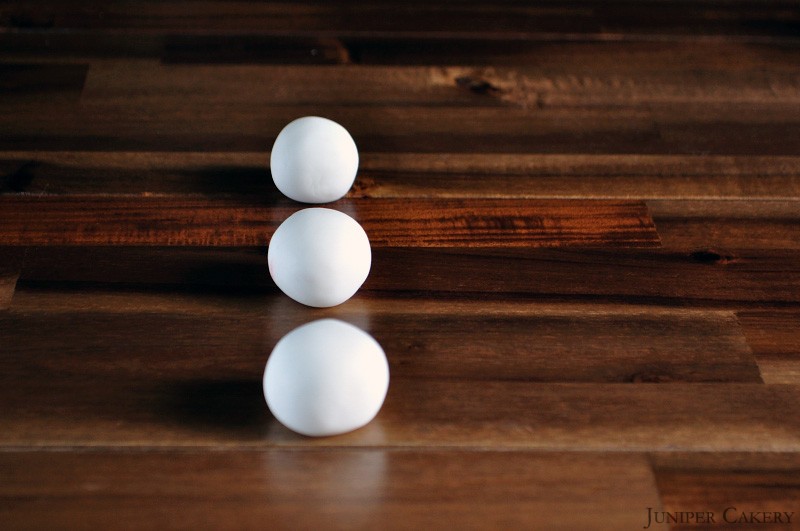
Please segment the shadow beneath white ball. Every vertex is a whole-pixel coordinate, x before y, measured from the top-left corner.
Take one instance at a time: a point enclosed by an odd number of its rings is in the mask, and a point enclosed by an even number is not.
[[[165,422],[170,425],[177,424],[184,427],[206,433],[211,437],[222,435],[242,440],[263,438],[273,420],[272,416],[264,400],[261,379],[199,380],[174,382],[164,391],[164,400],[159,406],[159,413],[165,417]]]

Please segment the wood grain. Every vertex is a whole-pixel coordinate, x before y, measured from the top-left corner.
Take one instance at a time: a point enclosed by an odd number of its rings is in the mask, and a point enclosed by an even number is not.
[[[10,306],[16,286],[19,274],[19,270],[11,269],[11,270],[3,268],[4,269],[0,269],[0,310],[8,308]]]
[[[496,200],[419,200],[412,211],[404,201],[392,200],[367,201],[352,199],[329,205],[351,214],[362,224],[374,247],[416,246],[421,247],[530,247],[585,246],[646,247],[659,245],[658,236],[642,202],[580,201],[569,202]],[[156,198],[73,198],[20,196],[0,198],[0,245],[187,245],[238,246],[266,245],[271,235],[280,223],[305,205],[283,201],[276,205],[263,204],[256,200],[247,202]]]
[[[784,200],[800,198],[800,157],[774,157],[679,155],[567,155],[422,153],[365,153],[361,155],[359,175],[348,197],[391,198],[440,198],[613,199],[750,199]],[[138,152],[0,151],[0,193],[101,195],[130,194],[221,196],[250,195],[273,201],[281,197],[270,179],[267,152]],[[663,223],[668,221],[667,204],[652,203]],[[685,219],[677,204],[673,203],[672,216]],[[752,205],[742,201],[742,209],[753,209]],[[749,224],[758,221],[754,216],[748,216]]]
[[[44,96],[52,98],[64,95],[74,102],[80,98],[89,68],[89,64],[50,64],[0,63],[0,93],[6,101],[9,98],[35,100]]]
[[[10,306],[16,287],[23,264],[26,251],[24,248],[4,248],[0,253],[0,310],[4,310]]]
[[[751,347],[764,379],[768,383],[778,383],[797,384],[800,380],[800,337],[797,332],[800,328],[800,312],[796,309],[786,309],[781,311],[771,310],[752,310],[739,312],[737,316],[748,343]]]
[[[665,511],[693,511],[712,512],[715,517],[713,528],[734,529],[744,525],[782,529],[797,529],[799,516],[797,503],[800,498],[800,456],[796,453],[736,453],[730,454],[708,453],[676,454],[657,454],[652,458],[659,490]],[[674,524],[672,529],[693,529],[697,526]],[[770,513],[770,522],[764,524],[764,512]],[[759,513],[755,522],[750,521],[751,512]],[[782,515],[779,523],[775,516],[776,512]],[[739,523],[744,512],[746,520]]]
[[[310,2],[301,4],[265,3],[254,6],[246,2],[203,2],[189,14],[182,3],[176,1],[162,2],[157,5],[142,1],[111,5],[101,2],[42,2],[34,8],[19,2],[7,3],[0,14],[4,27],[13,29],[92,30],[98,33],[113,31],[134,31],[138,33],[223,34],[267,34],[341,32],[371,34],[393,34],[412,33],[442,37],[512,35],[523,37],[581,36],[619,38],[626,36],[657,39],[673,36],[686,39],[709,35],[721,35],[729,39],[766,37],[792,39],[798,21],[793,2],[773,1],[751,6],[737,2],[707,1],[700,2],[649,2],[641,6],[618,1],[610,2],[583,1],[532,6],[512,1],[497,2],[489,6],[471,2],[458,5],[444,5],[417,1],[406,3],[378,2],[365,6],[358,2]]]
[[[346,65],[310,68],[303,65],[211,64],[206,54],[202,62],[190,68],[147,59],[113,60],[89,57],[91,67],[70,62],[59,68],[89,70],[81,95],[83,103],[161,106],[195,103],[273,105],[326,103],[331,106],[367,104],[405,106],[409,105],[486,107],[513,106],[534,109],[574,106],[597,107],[612,105],[634,107],[671,103],[725,102],[756,103],[797,102],[800,97],[791,66],[800,56],[784,49],[783,62],[745,45],[711,45],[711,50],[685,46],[666,47],[649,44],[580,43],[542,44],[527,65],[517,62],[510,66],[475,67],[472,59],[443,66],[373,65]],[[29,55],[5,55],[5,61],[33,60]],[[19,87],[13,78],[4,83],[18,89],[30,85],[23,77]],[[32,64],[28,68],[56,68],[51,64]],[[743,55],[735,64],[725,60],[736,54]],[[770,70],[764,70],[764,60],[772,62]],[[627,61],[618,61],[623,52]],[[48,78],[42,85],[54,84]]]
[[[457,381],[394,379],[380,414],[365,428],[337,437],[317,439],[301,438],[272,419],[263,400],[260,376],[250,375],[244,379],[220,366],[203,379],[159,377],[154,370],[151,378],[135,379],[113,367],[102,376],[65,374],[23,380],[13,371],[3,376],[0,400],[6,412],[1,422],[0,446],[11,448],[135,447],[139,448],[168,447],[248,448],[313,446],[514,448],[579,451],[662,450],[705,451],[794,451],[800,441],[800,427],[793,412],[800,406],[800,391],[794,386],[741,383],[609,384],[534,383],[507,381]]]
[[[760,528],[797,529],[800,380],[798,329],[800,322],[800,13],[794,0],[712,0],[492,2],[247,2],[238,0],[89,2],[0,2],[0,437],[0,522],[13,529],[202,528],[638,529],[647,526],[647,511],[714,511],[720,528],[744,529],[721,521],[723,510],[795,512],[794,523]],[[359,178],[347,197],[331,206],[358,218],[373,241],[371,276],[356,296],[337,308],[309,309],[281,295],[266,271],[266,245],[277,224],[301,207],[280,196],[269,178],[269,149],[282,126],[303,114],[330,117],[350,130],[360,150]],[[374,422],[347,435],[319,439],[302,438],[277,423],[265,405],[260,378],[274,342],[294,327],[323,316],[346,320],[372,333],[387,351],[392,379],[386,402]]]
[[[723,102],[714,105],[707,102],[654,105],[644,108],[609,106],[590,108],[561,107],[533,109],[506,106],[472,108],[466,121],[463,108],[408,106],[401,109],[386,105],[333,106],[322,104],[276,106],[227,104],[208,107],[191,101],[172,105],[142,105],[87,103],[76,106],[57,102],[11,102],[0,109],[0,150],[189,151],[265,151],[285,124],[302,115],[324,115],[344,125],[353,135],[361,151],[439,153],[492,153],[677,154],[797,156],[800,116],[796,103],[770,102],[749,103]]]
[[[436,254],[409,249],[386,249],[373,256],[374,273],[365,284],[366,289],[384,291],[478,293],[494,293],[498,296],[573,297],[601,299],[622,297],[634,301],[655,301],[667,304],[735,305],[756,302],[781,304],[796,303],[798,299],[798,262],[796,254],[790,251],[762,251],[737,253],[734,260],[727,260],[726,256],[707,251],[655,252],[584,250],[573,252],[566,250],[509,250],[505,251],[437,250]],[[391,275],[381,275],[379,271],[392,271]]]
[[[262,371],[265,357],[284,334],[314,318],[332,317],[346,320],[370,332],[387,352],[392,377],[425,380],[497,380],[543,382],[762,382],[757,366],[733,315],[728,312],[705,312],[681,310],[649,311],[621,306],[575,308],[561,304],[483,304],[474,302],[429,304],[423,315],[417,302],[394,299],[373,299],[331,310],[310,312],[281,295],[254,298],[248,311],[238,306],[212,308],[223,301],[185,299],[171,309],[182,313],[165,313],[173,296],[145,297],[132,293],[110,305],[85,294],[70,306],[70,295],[20,291],[22,297],[6,315],[0,317],[0,335],[8,363],[31,378],[52,372],[100,376],[112,369],[132,378],[147,378],[156,366],[160,375],[201,379],[217,369],[242,379]],[[81,359],[79,372],[69,368],[71,360]],[[207,308],[202,315],[195,315],[197,305]],[[35,352],[47,352],[41,358]]]
[[[7,452],[0,454],[0,518],[16,529],[32,529],[55,526],[81,530],[115,526],[121,521],[133,528],[156,527],[163,529],[203,527],[222,529],[260,528],[267,522],[274,529],[321,528],[348,529],[377,527],[391,529],[458,527],[468,529],[484,523],[512,530],[544,526],[550,529],[583,529],[632,528],[641,524],[645,506],[660,506],[648,460],[637,454],[596,454],[472,451],[340,450],[278,450],[238,452],[173,452],[123,453],[95,451],[77,453]],[[54,477],[52,470],[63,471],[63,477]]]
[[[795,197],[781,200],[730,200],[720,201],[698,200],[656,200],[647,202],[656,222],[659,234],[663,239],[665,249],[685,249],[710,250],[721,256],[722,262],[733,262],[737,260],[735,249],[797,249],[800,245],[800,201]]]
[[[642,308],[544,305],[496,303],[485,308],[479,302],[429,303],[423,315],[415,301],[372,301],[314,313],[281,297],[252,299],[248,307],[229,295],[175,301],[170,294],[142,298],[134,293],[99,299],[96,303],[85,293],[80,300],[69,294],[29,292],[24,289],[0,321],[0,344],[4,345],[0,383],[0,403],[6,413],[0,423],[0,445],[8,448],[84,446],[169,447],[376,446],[456,446],[575,450],[648,449],[786,450],[797,444],[800,432],[791,414],[800,399],[796,386],[762,385],[749,352],[730,313],[664,309],[655,314]],[[343,318],[371,331],[385,346],[393,375],[388,398],[378,418],[366,428],[342,437],[315,440],[297,437],[274,421],[264,404],[259,376],[273,344],[284,332],[309,319],[328,316]],[[505,333],[507,350],[498,352],[493,336]],[[186,308],[182,313],[164,313],[175,306]],[[198,304],[206,309],[198,316],[192,308]],[[719,383],[697,383],[711,378]]]
[[[374,248],[371,273],[360,292],[361,297],[382,293],[443,299],[479,296],[483,300],[534,299],[663,304],[739,309],[765,304],[778,307],[796,304],[800,299],[798,291],[798,257],[795,251],[738,251],[733,255],[716,253],[712,250],[656,251],[577,249],[468,249]],[[135,286],[174,290],[234,289],[245,294],[275,292],[276,288],[269,277],[264,248],[70,247],[33,247],[28,253],[20,278],[22,283],[65,283],[79,289],[82,285],[100,284],[112,289]]]

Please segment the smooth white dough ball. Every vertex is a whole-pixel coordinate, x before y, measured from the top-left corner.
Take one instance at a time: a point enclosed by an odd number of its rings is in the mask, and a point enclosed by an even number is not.
[[[294,213],[277,228],[270,241],[268,251],[268,262],[270,274],[277,286],[287,295],[296,301],[312,307],[329,307],[343,303],[354,295],[367,278],[371,265],[371,249],[368,237],[359,223],[349,216],[339,211],[323,208],[307,208]]]
[[[301,326],[288,333],[276,345],[267,362],[263,378],[263,390],[268,407],[277,420],[293,431],[310,436],[325,436],[345,433],[364,426],[374,418],[382,406],[389,384],[389,365],[383,350],[374,338],[354,325],[335,319],[321,319]]]
[[[358,151],[354,140],[345,128],[336,122],[322,117],[309,116],[294,120],[284,127],[277,137],[272,148],[270,164],[273,179],[278,189],[286,196],[296,201],[308,203],[324,203],[334,201],[344,196],[352,186],[356,176],[359,160]]]

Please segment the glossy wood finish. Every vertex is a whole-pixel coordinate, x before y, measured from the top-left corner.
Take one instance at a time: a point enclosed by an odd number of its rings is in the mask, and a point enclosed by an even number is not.
[[[723,511],[795,513],[792,521],[749,528],[796,529],[800,526],[800,333],[800,15],[795,2],[772,0],[501,2],[209,2],[4,2],[0,13],[0,528],[265,529],[643,529],[649,512],[714,512],[714,529],[746,529],[723,521]],[[274,227],[301,206],[282,197],[270,182],[270,143],[288,121],[309,113],[333,118],[351,130],[361,153],[358,180],[346,197],[332,206],[360,220],[374,244],[371,275],[356,297],[336,308],[308,309],[283,296],[269,278],[265,250]],[[387,352],[392,378],[386,403],[372,424],[347,435],[320,439],[299,437],[277,423],[264,404],[260,379],[273,344],[294,327],[323,316],[343,319],[371,332]],[[655,523],[652,530],[699,528]]]
[[[404,200],[381,199],[377,200],[347,200],[324,205],[349,214],[361,223],[373,247],[536,247],[587,246],[654,247],[659,245],[658,236],[643,202],[518,200],[506,199],[418,199],[412,211]],[[155,198],[87,198],[14,197],[0,199],[0,245],[161,245],[240,246],[267,245],[272,234],[279,224],[300,208],[286,200],[277,205],[263,204],[263,200],[248,201],[178,200]]]
[[[659,506],[659,499],[646,457],[638,454],[559,453],[436,450],[424,452],[375,448],[301,451],[279,450],[238,452],[160,451],[142,453],[90,452],[33,454],[12,452],[0,454],[0,467],[8,474],[0,489],[0,497],[16,496],[15,508],[0,505],[0,513],[4,518],[25,516],[23,528],[35,529],[57,519],[63,526],[85,529],[113,526],[122,519],[129,527],[207,527],[221,529],[259,528],[266,524],[275,529],[320,528],[350,529],[379,527],[389,529],[457,527],[468,528],[482,524],[508,528],[536,528],[544,514],[556,516],[551,529],[592,528],[601,523],[630,529],[640,523],[643,515],[628,512],[628,506]],[[149,494],[157,477],[161,496]],[[54,480],[51,470],[62,470],[65,477]],[[626,470],[624,482],[617,472]],[[44,504],[40,500],[50,498],[54,501]]]
[[[665,511],[701,511],[715,513],[714,528],[765,527],[773,529],[797,529],[797,513],[795,509],[800,492],[800,462],[796,453],[750,453],[714,454],[700,453],[655,454],[652,459]],[[696,527],[686,524],[676,524],[672,529],[691,529]]]

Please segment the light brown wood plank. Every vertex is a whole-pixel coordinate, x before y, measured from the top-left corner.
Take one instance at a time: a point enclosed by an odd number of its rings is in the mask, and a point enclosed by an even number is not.
[[[798,503],[800,495],[800,453],[761,453],[660,453],[652,456],[654,468],[664,510],[672,513],[698,511],[711,514],[715,521],[705,527],[731,529],[742,528],[797,529],[800,518]],[[672,524],[671,529],[697,529],[687,523]],[[653,523],[653,528],[663,527]]]
[[[373,247],[419,246],[424,247],[538,247],[581,246],[648,247],[659,246],[658,237],[643,203],[616,201],[534,201],[479,199],[451,200],[418,200],[413,205],[401,200],[369,200],[349,199],[327,205],[349,213],[363,225]],[[255,199],[249,201],[148,198],[80,198],[9,196],[0,199],[0,245],[202,245],[219,246],[266,245],[277,226],[294,212],[308,206],[285,200],[271,206]]]
[[[71,365],[77,360],[81,376],[100,375],[113,368],[132,378],[146,377],[155,366],[161,376],[202,378],[211,367],[223,368],[233,376],[245,378],[263,369],[264,357],[284,334],[314,318],[333,317],[344,319],[370,332],[386,350],[392,377],[443,380],[496,380],[544,382],[761,382],[758,368],[731,312],[586,306],[578,308],[542,304],[490,305],[469,301],[456,306],[434,301],[428,303],[393,299],[369,299],[322,312],[311,312],[281,295],[244,298],[249,310],[241,311],[240,303],[226,309],[207,307],[200,316],[193,314],[204,298],[185,300],[185,307],[180,307],[169,293],[156,297],[140,297],[133,293],[115,299],[114,304],[139,310],[128,313],[119,309],[106,313],[97,310],[109,307],[107,296],[96,302],[91,294],[40,293],[33,291],[0,318],[0,337],[4,346],[5,364],[21,378],[43,377],[46,373],[77,374]],[[157,309],[171,306],[179,313],[160,313]]]
[[[682,155],[561,155],[422,153],[365,153],[361,155],[359,175],[349,197],[394,198],[451,197],[614,199],[719,199],[748,198],[779,199],[800,198],[800,157],[757,157]],[[271,200],[280,197],[269,175],[269,154],[264,152],[92,152],[0,151],[0,193],[62,194],[251,195]]]
[[[131,528],[161,528],[212,527],[218,529],[261,528],[267,523],[271,529],[323,528],[328,529],[378,528],[392,529],[456,527],[462,529],[492,528],[525,529],[543,526],[549,529],[631,529],[641,522],[643,506],[660,506],[648,460],[639,454],[552,453],[473,451],[420,451],[360,449],[292,451],[274,449],[260,452],[173,452],[121,453],[97,451],[74,453],[30,452],[0,452],[0,518],[16,529],[41,529],[55,526],[81,530],[114,527],[122,521]]]
[[[765,382],[770,383],[788,383],[795,384],[800,383],[800,311],[793,309],[780,310],[749,310],[736,313],[747,341],[751,348],[756,359]]]
[[[720,255],[719,262],[734,262],[738,260],[735,249],[800,249],[800,200],[793,198],[782,200],[728,200],[720,201],[698,200],[655,200],[647,202],[665,249],[691,249]]]

